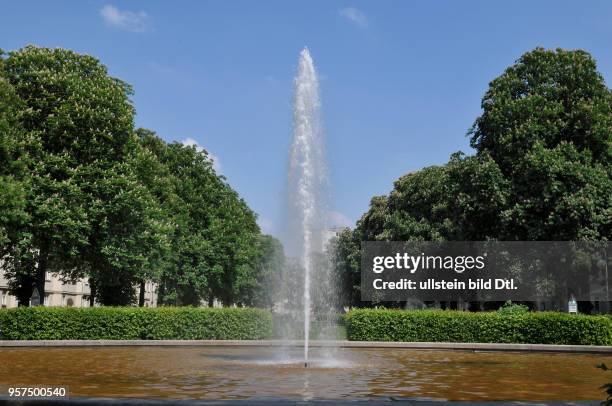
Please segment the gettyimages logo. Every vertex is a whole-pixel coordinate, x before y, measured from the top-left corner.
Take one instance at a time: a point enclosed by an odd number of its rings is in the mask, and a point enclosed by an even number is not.
[[[374,256],[373,261],[372,272],[379,274],[386,270],[405,270],[412,274],[420,270],[451,270],[459,274],[465,271],[474,269],[481,270],[485,269],[485,260],[487,253],[476,256],[452,256],[430,255],[421,254],[416,256],[405,253],[396,253],[395,256]]]

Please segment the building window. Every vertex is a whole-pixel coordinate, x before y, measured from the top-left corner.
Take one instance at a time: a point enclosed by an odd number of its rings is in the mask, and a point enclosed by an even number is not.
[[[73,307],[74,303],[74,302],[72,298],[68,298],[66,304],[67,307]]]

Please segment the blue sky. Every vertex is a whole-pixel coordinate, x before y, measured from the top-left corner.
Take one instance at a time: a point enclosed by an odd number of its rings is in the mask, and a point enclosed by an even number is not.
[[[28,44],[68,48],[99,57],[112,74],[133,85],[137,125],[155,130],[163,139],[196,142],[215,156],[222,173],[260,216],[260,223],[267,232],[278,233],[291,129],[291,92],[298,54],[305,45],[309,47],[321,76],[325,134],[332,186],[331,203],[338,224],[353,223],[365,211],[372,196],[390,192],[393,181],[406,172],[447,161],[450,154],[458,150],[470,152],[466,132],[480,112],[480,100],[489,82],[523,53],[537,46],[585,49],[593,54],[608,85],[612,78],[612,2],[608,1],[294,1],[75,1],[6,1],[1,4],[0,49],[13,50]]]

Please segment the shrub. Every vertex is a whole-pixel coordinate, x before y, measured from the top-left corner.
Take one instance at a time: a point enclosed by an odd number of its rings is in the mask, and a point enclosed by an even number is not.
[[[524,313],[529,312],[529,307],[523,304],[518,304],[511,302],[513,301],[508,300],[498,309],[498,313],[506,315],[516,315]]]
[[[263,339],[270,338],[272,331],[272,318],[269,312],[258,309],[230,308],[215,309],[207,308],[179,308],[163,307],[159,308],[109,307],[81,308],[24,307],[20,308],[0,310],[0,338],[11,340],[57,340],[64,339],[87,340],[108,339],[112,340],[127,339],[207,339],[230,340]]]
[[[472,313],[457,311],[431,310],[417,310],[413,311],[374,309],[357,309],[349,312],[345,320],[349,340],[362,341],[444,342],[561,344],[588,345],[612,345],[612,320],[603,316],[571,315],[566,313],[546,312],[521,312],[510,314],[495,312]]]

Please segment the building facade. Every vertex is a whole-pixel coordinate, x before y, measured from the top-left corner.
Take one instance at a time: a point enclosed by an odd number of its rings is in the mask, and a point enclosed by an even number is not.
[[[78,307],[89,307],[90,286],[86,279],[80,279],[75,282],[64,282],[56,275],[47,273],[45,284],[45,294],[41,301],[45,306]],[[4,276],[4,272],[0,268],[0,308],[10,308],[18,306],[18,302],[16,297],[9,294],[8,287],[8,281]],[[145,307],[157,307],[157,301],[156,284],[148,281],[145,285]]]

